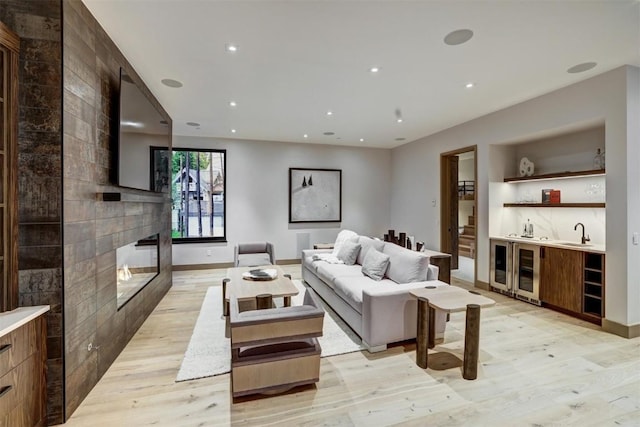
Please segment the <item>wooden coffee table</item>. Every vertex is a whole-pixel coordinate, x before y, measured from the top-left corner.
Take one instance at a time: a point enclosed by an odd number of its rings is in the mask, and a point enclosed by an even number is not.
[[[256,267],[236,267],[227,269],[227,277],[223,281],[223,292],[225,305],[224,310],[224,314],[228,316],[229,298],[232,293],[243,306],[244,310],[255,308],[254,306],[257,296],[265,294],[269,294],[274,298],[283,297],[285,306],[291,306],[291,296],[297,295],[299,291],[292,281],[289,275],[285,275],[282,269],[276,265],[265,265]],[[256,281],[243,279],[242,274],[253,269],[277,269],[277,278],[270,280],[262,280]]]
[[[442,286],[440,287],[429,287],[412,290],[410,294],[418,299],[418,312],[416,362],[421,368],[426,369],[428,364],[428,348],[434,348],[435,328],[435,308],[448,313],[457,312],[466,310],[465,341],[464,345],[463,378],[469,380],[477,379],[477,367],[479,351],[480,308],[494,305],[495,301],[476,292],[453,286]]]

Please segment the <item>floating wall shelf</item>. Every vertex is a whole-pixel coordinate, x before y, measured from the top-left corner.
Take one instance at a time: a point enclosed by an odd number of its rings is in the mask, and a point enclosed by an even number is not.
[[[595,169],[597,170],[574,171],[570,171],[537,175],[520,177],[504,178],[504,182],[522,182],[542,180],[558,179],[591,176],[600,176],[605,175],[605,169]]]
[[[607,204],[603,203],[557,203],[553,204],[549,203],[504,203],[503,207],[530,207],[557,208],[605,208]]]

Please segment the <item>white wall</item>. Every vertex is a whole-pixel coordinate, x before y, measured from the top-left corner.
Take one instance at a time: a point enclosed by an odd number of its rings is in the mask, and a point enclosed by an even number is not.
[[[605,145],[607,158],[606,193],[606,319],[625,325],[640,324],[640,276],[639,272],[640,258],[638,247],[630,244],[632,232],[639,229],[640,198],[637,191],[640,176],[636,166],[639,162],[638,135],[640,69],[633,67],[622,67],[570,86],[462,124],[392,150],[391,223],[398,229],[405,229],[412,232],[418,240],[424,240],[429,248],[440,249],[439,167],[440,153],[477,144],[478,167],[477,246],[478,280],[489,282],[489,226],[497,228],[504,211],[502,204],[490,201],[488,195],[489,185],[497,184],[496,169],[506,172],[513,167],[503,164],[510,157],[491,148],[493,144],[498,145],[537,139],[543,134],[560,133],[587,123],[605,123]],[[495,189],[496,193],[514,191]]]
[[[390,177],[390,150],[261,141],[227,140],[173,136],[173,148],[211,148],[227,150],[226,199],[227,243],[173,244],[173,265],[181,265],[232,262],[235,243],[267,240],[274,244],[277,259],[299,259],[301,250],[318,242],[333,242],[341,228],[351,229],[361,234],[382,237],[389,223]],[[342,169],[342,223],[288,224],[288,175],[290,167]]]

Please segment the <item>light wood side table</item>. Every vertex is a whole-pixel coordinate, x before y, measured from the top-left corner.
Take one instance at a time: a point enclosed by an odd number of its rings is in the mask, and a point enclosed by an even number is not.
[[[479,350],[480,308],[494,305],[495,301],[476,292],[454,286],[428,287],[413,290],[409,293],[418,299],[416,364],[426,370],[428,366],[428,349],[434,347],[435,329],[435,309],[441,310],[447,313],[457,312],[466,310],[466,317],[463,368],[463,378],[469,380],[477,379],[477,369]]]

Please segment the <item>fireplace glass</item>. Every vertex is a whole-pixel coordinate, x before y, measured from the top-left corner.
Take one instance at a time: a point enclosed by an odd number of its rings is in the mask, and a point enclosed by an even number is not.
[[[117,296],[117,306],[119,310],[122,307],[159,274],[159,235],[156,234],[121,247],[116,250]]]

